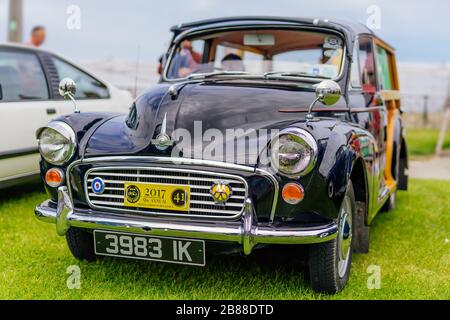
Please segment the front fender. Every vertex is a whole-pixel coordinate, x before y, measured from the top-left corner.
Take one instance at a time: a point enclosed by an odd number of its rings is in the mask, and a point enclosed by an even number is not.
[[[71,127],[76,134],[77,150],[74,156],[70,161],[71,162],[84,157],[86,146],[90,138],[101,125],[110,120],[120,115],[117,113],[74,113],[74,114],[58,117],[52,121],[60,121],[65,123]],[[57,201],[57,192],[56,188],[49,187],[45,182],[44,175],[50,168],[57,167],[50,164],[43,159],[40,160],[40,167],[41,177],[47,192],[51,197],[52,200]],[[46,127],[44,127],[37,130],[36,135],[39,136],[40,132]],[[65,171],[67,167],[58,167]]]
[[[321,123],[317,123],[308,131],[313,134],[318,142],[319,150],[318,162],[314,171],[298,180],[305,190],[305,199],[297,206],[290,206],[281,201],[280,207],[277,211],[279,215],[297,220],[301,220],[310,213],[327,220],[335,220],[338,216],[343,199],[357,162],[362,163],[362,170],[358,166],[358,175],[362,176],[363,185],[357,188],[364,188],[363,194],[367,196],[371,190],[373,165],[377,148],[375,139],[368,132],[350,124],[339,123],[332,127],[319,128]],[[282,189],[286,183],[293,181],[287,178],[282,178]]]

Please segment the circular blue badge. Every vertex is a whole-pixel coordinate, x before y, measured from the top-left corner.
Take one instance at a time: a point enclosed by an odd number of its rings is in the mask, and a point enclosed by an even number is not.
[[[95,194],[102,194],[104,191],[104,187],[105,187],[104,183],[102,179],[97,177],[97,178],[94,179],[92,183],[92,189]]]

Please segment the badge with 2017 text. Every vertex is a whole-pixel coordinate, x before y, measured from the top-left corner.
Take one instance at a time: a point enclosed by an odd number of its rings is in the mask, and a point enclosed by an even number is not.
[[[131,183],[125,183],[125,190],[124,205],[128,207],[142,208],[166,210],[175,211],[188,212],[190,207],[190,187],[181,185],[160,184],[146,183]]]

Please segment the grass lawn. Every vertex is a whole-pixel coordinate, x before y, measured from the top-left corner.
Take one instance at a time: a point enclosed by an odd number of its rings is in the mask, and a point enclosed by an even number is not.
[[[343,292],[334,296],[318,295],[310,290],[304,278],[304,264],[299,259],[289,259],[286,254],[280,255],[277,250],[269,250],[250,258],[220,256],[209,260],[206,268],[191,267],[116,259],[103,259],[95,263],[79,262],[71,256],[64,239],[56,235],[54,226],[39,222],[34,218],[33,209],[35,205],[46,198],[45,194],[28,190],[18,194],[18,189],[4,192],[0,199],[0,299],[330,299],[450,299],[450,182],[422,181],[416,180],[411,182],[411,191],[399,194],[397,211],[387,214],[380,214],[371,228],[371,252],[367,255],[355,255],[350,282]],[[67,278],[66,269],[72,265],[78,265],[81,269],[81,290],[68,290],[66,284]],[[372,265],[381,266],[381,290],[368,290],[366,285],[368,277],[367,268]],[[291,255],[295,255],[297,248],[288,247]]]
[[[407,128],[407,137],[408,149],[409,153],[413,156],[424,156],[433,155],[435,152],[440,131],[437,129],[417,129]],[[446,133],[446,138],[444,142],[444,149],[450,149],[450,130]]]

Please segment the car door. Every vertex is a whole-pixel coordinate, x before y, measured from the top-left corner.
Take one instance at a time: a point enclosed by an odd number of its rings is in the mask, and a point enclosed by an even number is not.
[[[49,89],[41,63],[36,53],[32,50],[18,49],[11,47],[0,47],[0,176],[0,182],[39,173],[39,158],[35,132],[38,128],[47,124],[55,115],[56,110],[51,106]]]
[[[380,95],[380,88],[379,84],[375,51],[372,37],[365,36],[358,39],[354,53],[354,62],[352,69],[349,100],[349,104],[352,109],[357,109],[364,108],[367,112],[359,112],[355,114],[356,119],[360,126],[370,132],[375,140],[377,149],[374,153],[375,157],[372,166],[371,171],[373,175],[369,187],[371,190],[370,208],[369,213],[374,214],[379,208],[380,204],[389,191],[385,184],[386,146],[387,112]]]
[[[386,144],[385,178],[387,187],[392,191],[396,189],[398,176],[398,165],[400,157],[401,133],[400,104],[400,98],[398,78],[396,66],[394,50],[390,46],[378,39],[376,39],[375,43],[377,71],[380,94],[384,109],[387,115]]]
[[[81,112],[112,112],[116,111],[120,108],[127,111],[130,106],[122,106],[118,107],[118,101],[112,100],[111,93],[107,85],[102,82],[91,75],[63,59],[52,55],[49,63],[56,72],[59,81],[65,78],[71,78],[76,82],[77,90],[75,97],[79,108]],[[65,101],[56,94],[54,98],[57,103],[58,114],[69,114],[73,112],[74,108],[72,101]]]

